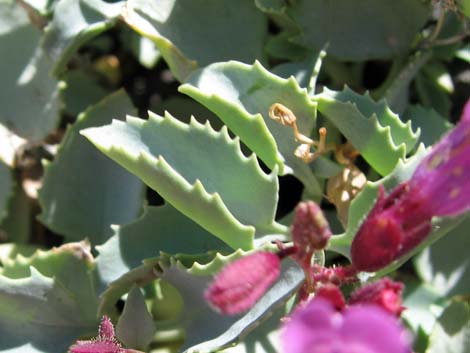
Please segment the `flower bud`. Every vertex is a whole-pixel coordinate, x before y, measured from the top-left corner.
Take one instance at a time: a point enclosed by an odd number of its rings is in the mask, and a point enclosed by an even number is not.
[[[256,252],[256,253],[243,257],[224,267],[218,274],[205,292],[205,299],[213,306],[221,312],[225,314],[238,314],[252,307],[256,302],[260,298],[279,276],[280,272],[280,259],[276,254],[268,252]]]
[[[304,248],[323,249],[327,244],[332,234],[327,221],[320,207],[313,201],[300,202],[295,211],[295,215],[292,227],[292,238],[295,246],[299,248]]]
[[[344,309],[346,305],[344,297],[341,291],[338,286],[331,284],[327,284],[322,286],[316,291],[315,295],[315,299],[321,298],[327,300],[334,306],[336,310],[340,311]]]
[[[353,292],[348,303],[352,305],[357,304],[374,304],[379,306],[393,315],[399,316],[404,309],[402,305],[402,301],[403,283],[395,282],[388,278],[384,278],[373,283],[367,284]]]

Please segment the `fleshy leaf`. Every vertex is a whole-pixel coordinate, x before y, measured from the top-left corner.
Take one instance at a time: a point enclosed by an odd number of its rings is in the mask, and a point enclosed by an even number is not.
[[[0,272],[3,276],[14,279],[27,278],[30,274],[30,268],[33,267],[43,275],[49,277],[54,278],[54,282],[73,294],[73,300],[78,301],[73,305],[80,309],[82,317],[89,321],[96,321],[96,312],[98,303],[98,299],[95,291],[94,272],[94,261],[90,251],[89,243],[81,242],[79,243],[70,243],[47,251],[37,250],[32,256],[28,257],[18,254],[15,258],[4,261]],[[69,276],[72,272],[73,276]]]
[[[299,43],[316,50],[321,49],[325,44],[329,43],[328,55],[344,60],[360,61],[361,60],[389,58],[407,51],[413,40],[427,20],[430,13],[430,6],[419,0],[395,0],[393,4],[386,0],[359,0],[352,2],[348,0],[336,1],[333,6],[330,1],[323,0],[293,2],[289,9],[289,16],[300,26],[300,35],[294,38]]]
[[[42,42],[43,47],[54,60],[53,75],[58,76],[63,73],[69,60],[83,44],[115,25],[124,5],[124,1],[112,3],[100,0],[59,0],[54,9],[54,15],[52,20],[46,28],[44,38]]]
[[[164,118],[150,112],[150,119],[146,121],[128,116],[126,123],[114,120],[111,125],[83,130],[82,133],[104,153],[138,176],[177,209],[234,248],[252,249],[255,232],[257,236],[286,232],[285,228],[274,221],[277,198],[278,185],[275,171],[267,176],[259,166],[253,154],[248,158],[242,155],[238,141],[230,138],[225,127],[219,132],[213,130],[209,124],[203,125],[192,119],[188,125],[177,120],[167,113]]]
[[[287,79],[292,75],[296,80],[301,88],[306,88],[311,96],[315,90],[316,81],[321,68],[322,60],[326,56],[326,51],[322,50],[308,55],[306,59],[300,62],[290,62],[281,64],[273,68],[272,73]]]
[[[194,0],[178,1],[174,0],[166,1],[159,0],[150,2],[145,0],[128,0],[123,18],[133,29],[154,41],[161,54],[178,80],[184,80],[188,74],[199,66],[205,66],[214,62],[232,59],[249,62],[262,57],[262,45],[267,32],[266,18],[258,11],[251,0],[242,0],[235,2],[228,0]]]
[[[430,337],[429,345],[426,352],[431,353],[451,352],[454,353],[466,353],[470,352],[470,308],[468,303],[453,301],[444,311],[439,318]]]
[[[404,114],[410,118],[412,125],[420,128],[421,132],[419,140],[426,146],[429,146],[439,141],[439,140],[453,125],[450,123],[441,116],[435,110],[418,105],[415,105],[410,107]]]
[[[285,315],[284,308],[280,308],[275,311],[273,315],[254,329],[235,346],[224,349],[219,352],[228,353],[277,353],[280,345],[279,328],[281,320]]]
[[[31,228],[33,220],[32,212],[33,212],[34,203],[25,193],[22,187],[17,184],[16,185],[13,190],[13,194],[9,202],[7,211],[8,213],[7,217],[0,223],[0,233],[4,232],[3,236],[6,236],[6,238],[9,242],[13,242],[17,244],[23,244],[27,243],[31,236]],[[0,181],[0,189],[5,185]]]
[[[4,220],[8,216],[9,208],[9,203],[14,191],[14,183],[12,171],[9,167],[0,160],[0,222]]]
[[[170,255],[183,254],[202,254],[212,250],[222,249],[227,246],[221,241],[168,204],[160,207],[147,207],[141,217],[128,225],[112,227],[115,233],[104,245],[98,247],[99,255],[97,259],[97,267],[100,278],[106,285],[122,276],[129,271],[140,266],[144,259],[155,257],[162,252]]]
[[[270,169],[278,165],[280,169],[280,174],[294,174],[309,188],[313,190],[312,195],[320,193],[318,182],[304,162],[294,156],[294,152],[298,145],[294,138],[292,130],[271,119],[268,114],[269,107],[275,103],[281,103],[293,111],[297,118],[297,122],[300,132],[309,135],[316,122],[316,103],[312,102],[306,90],[300,88],[296,80],[292,77],[284,79],[269,72],[258,62],[252,65],[248,65],[237,62],[229,62],[217,63],[195,72],[179,90],[195,99],[218,115],[221,120],[251,149],[257,154]]]
[[[109,92],[98,84],[97,79],[95,79],[90,75],[88,75],[81,71],[75,70],[67,72],[64,76],[64,80],[65,86],[62,91],[63,100],[65,105],[63,110],[67,113],[75,116],[84,111],[91,105],[94,105],[104,98]]]
[[[303,60],[308,54],[309,50],[304,47],[292,42],[290,39],[292,37],[292,33],[285,31],[280,33],[269,38],[266,44],[265,49],[268,55],[275,58],[287,60],[292,61],[296,61]]]
[[[303,271],[292,260],[284,260],[282,268],[280,278],[254,306],[249,312],[239,317],[228,316],[215,312],[204,299],[203,293],[213,276],[195,276],[178,264],[174,264],[169,267],[163,267],[162,277],[178,289],[182,295],[185,303],[182,320],[186,329],[186,338],[181,350],[185,352],[211,352],[232,345],[249,332],[261,321],[271,315],[272,311],[284,304],[295,291],[304,279]]]
[[[0,338],[0,351],[22,351],[48,353],[63,353],[79,337],[86,335],[91,335],[95,332],[98,322],[96,315],[97,303],[97,297],[93,289],[92,265],[90,256],[81,244],[71,244],[46,252],[39,252],[31,258],[16,257],[17,259],[7,263],[0,278],[0,330],[2,334]],[[28,343],[32,345],[28,350],[24,348]],[[34,267],[29,266],[37,266],[40,272]]]
[[[416,280],[413,281],[405,283],[404,303],[405,309],[401,315],[401,316],[408,324],[415,334],[421,330],[428,335],[431,333],[434,324],[437,318],[436,310],[430,310],[438,307],[438,303],[441,299],[441,296],[437,293],[433,287],[425,283],[421,283]]]
[[[144,194],[144,185],[140,180],[122,168],[95,149],[78,133],[81,129],[105,124],[110,122],[113,117],[119,117],[135,111],[130,100],[124,91],[118,91],[87,110],[73,126],[69,127],[55,160],[47,165],[42,188],[39,194],[39,199],[42,209],[39,219],[43,223],[56,232],[62,235],[68,240],[79,240],[87,237],[94,244],[101,244],[112,235],[111,224],[127,223],[136,218],[141,211]]]
[[[468,250],[470,246],[470,240],[468,236],[468,231],[470,224],[470,220],[467,219],[456,228],[449,233],[448,237],[439,241],[426,249],[415,259],[415,266],[420,277],[435,289],[435,291],[444,296],[465,295],[470,294],[470,283],[467,279],[470,275],[470,264],[468,260]]]
[[[56,125],[58,120],[58,97],[59,85],[56,80],[48,76],[51,64],[45,54],[39,46],[40,32],[30,24],[25,12],[15,1],[1,1],[0,6],[0,50],[0,71],[3,88],[0,93],[0,123],[16,134],[33,142],[41,141]]]
[[[155,325],[151,316],[146,306],[145,299],[141,291],[138,287],[133,287],[129,293],[122,313],[116,327],[116,336],[125,346],[137,349],[145,349],[153,338],[155,331]]]
[[[419,138],[419,129],[415,133],[411,128],[411,122],[404,123],[389,109],[384,101],[376,102],[372,100],[368,94],[360,95],[347,88],[340,92],[333,91],[326,89],[314,98],[318,103],[318,110],[330,120],[354,146],[374,169],[382,175],[386,175],[392,171],[399,159],[404,159],[407,152],[411,151]]]

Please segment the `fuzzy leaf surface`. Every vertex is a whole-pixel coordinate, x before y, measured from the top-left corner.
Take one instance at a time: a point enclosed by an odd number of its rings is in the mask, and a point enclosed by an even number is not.
[[[354,146],[374,169],[382,175],[386,175],[392,171],[400,159],[404,159],[407,152],[411,151],[419,137],[419,129],[415,133],[411,127],[411,122],[403,123],[387,106],[385,101],[375,102],[368,94],[364,95],[358,94],[346,87],[343,91],[339,92],[326,89],[314,98],[318,103],[318,110],[331,121]]]
[[[54,61],[53,74],[57,76],[61,75],[70,59],[82,45],[115,25],[124,5],[124,1],[111,3],[100,0],[59,0],[55,6],[53,19],[47,27],[45,33],[42,45],[44,49]]]
[[[39,195],[42,212],[39,217],[40,221],[56,232],[63,235],[67,240],[80,240],[86,237],[94,244],[100,244],[107,240],[112,234],[111,224],[118,224],[127,223],[136,218],[140,212],[142,207],[144,194],[144,185],[139,179],[109,159],[97,150],[78,132],[82,129],[101,125],[111,122],[112,118],[122,116],[135,110],[130,100],[124,91],[117,91],[83,113],[75,124],[69,127],[56,157],[53,162],[47,164],[42,188]]]
[[[298,145],[294,138],[292,130],[271,119],[268,114],[269,107],[275,103],[281,103],[293,111],[297,118],[297,124],[300,132],[309,135],[316,122],[316,103],[311,101],[306,89],[302,89],[294,78],[284,79],[269,72],[259,62],[249,65],[233,61],[213,64],[192,74],[184,85],[180,86],[179,90],[195,99],[218,115],[221,120],[253,151],[271,169],[278,165],[280,169],[280,174],[294,174],[308,187],[319,190],[318,182],[309,170],[308,166],[293,154]]]
[[[48,75],[51,64],[39,45],[40,33],[37,29],[30,25],[26,12],[14,1],[5,0],[0,2],[0,58],[0,72],[3,88],[0,92],[0,123],[16,134],[33,142],[37,142],[43,139],[56,126],[58,118],[58,98],[59,86],[57,81]]]
[[[251,249],[253,245],[253,236],[286,232],[285,228],[274,221],[277,200],[278,185],[276,173],[266,174],[261,170],[254,155],[247,158],[241,153],[238,140],[231,140],[225,127],[217,133],[209,124],[203,125],[192,119],[189,124],[182,123],[168,114],[163,117],[150,113],[149,121],[128,117],[126,123],[114,120],[111,125],[83,130],[82,134],[88,138],[97,148],[139,177],[177,209],[234,248]]]
[[[123,18],[132,28],[141,34],[153,40],[163,57],[178,80],[183,81],[189,73],[198,67],[202,67],[214,62],[232,59],[246,62],[250,62],[263,57],[262,47],[267,31],[267,22],[265,16],[257,10],[252,0],[240,0],[236,2],[228,0],[158,0],[149,2],[145,0],[128,0]]]
[[[342,60],[354,61],[389,58],[401,53],[406,52],[414,38],[427,20],[430,13],[430,6],[419,0],[397,0],[391,3],[387,0],[359,0],[352,2],[348,0],[336,0],[333,5],[329,0],[294,1],[289,9],[289,15],[293,19],[300,29],[300,34],[293,38],[297,42],[315,50],[320,50],[324,45],[329,43],[328,54]]]

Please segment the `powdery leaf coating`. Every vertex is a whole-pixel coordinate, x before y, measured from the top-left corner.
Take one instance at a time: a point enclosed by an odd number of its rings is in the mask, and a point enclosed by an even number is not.
[[[342,312],[337,312],[329,302],[319,298],[311,301],[304,306],[298,308],[284,325],[281,334],[281,341],[284,353],[411,353],[408,337],[396,318],[373,306],[353,306],[346,309]]]
[[[431,223],[433,216],[456,216],[465,212],[470,208],[470,200],[468,196],[470,188],[470,114],[470,99],[466,105],[460,123],[437,144],[433,148],[429,155],[420,163],[409,181],[401,183],[387,197],[382,186],[379,190],[379,194],[375,205],[361,226],[352,243],[351,252],[352,263],[357,270],[373,272],[379,270],[410,251],[425,239],[432,230]]]
[[[350,305],[359,304],[375,304],[393,315],[399,316],[404,309],[402,305],[402,293],[404,288],[403,283],[395,282],[388,278],[384,278],[374,282],[363,286],[354,291],[351,296],[349,302]]]
[[[268,252],[257,252],[237,260],[223,268],[205,292],[205,297],[208,302],[222,313],[231,315],[240,313],[252,307],[256,302],[274,282],[278,277],[280,273],[280,259],[276,254]]]

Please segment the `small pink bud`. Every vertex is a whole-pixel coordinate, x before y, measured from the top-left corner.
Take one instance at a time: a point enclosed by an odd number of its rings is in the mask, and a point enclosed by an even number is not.
[[[279,276],[280,272],[280,259],[276,254],[268,252],[257,252],[237,260],[223,268],[217,275],[205,293],[205,298],[208,302],[222,313],[231,315],[240,313],[252,307],[256,302],[260,298]]]
[[[310,260],[314,251],[322,249],[326,246],[332,234],[327,221],[322,211],[318,205],[312,201],[300,202],[296,208],[291,231],[293,243],[298,250],[294,257],[304,268],[308,268],[310,265]]]
[[[320,298],[327,300],[334,306],[337,311],[340,311],[344,309],[346,305],[344,297],[338,286],[330,284],[321,286],[316,292],[315,295],[315,299]]]
[[[69,352],[72,353],[124,353],[128,351],[121,348],[120,343],[116,340],[113,325],[110,320],[107,316],[103,316],[99,329],[99,336],[95,339],[84,341],[77,341],[74,345],[70,347]]]
[[[103,340],[110,339],[114,339],[115,335],[114,327],[111,321],[108,316],[104,315],[102,319],[99,329],[99,338]]]
[[[395,282],[386,277],[382,279],[366,285],[353,292],[348,303],[352,305],[359,304],[376,304],[393,315],[399,316],[404,309],[402,305],[402,301],[403,283]]]

